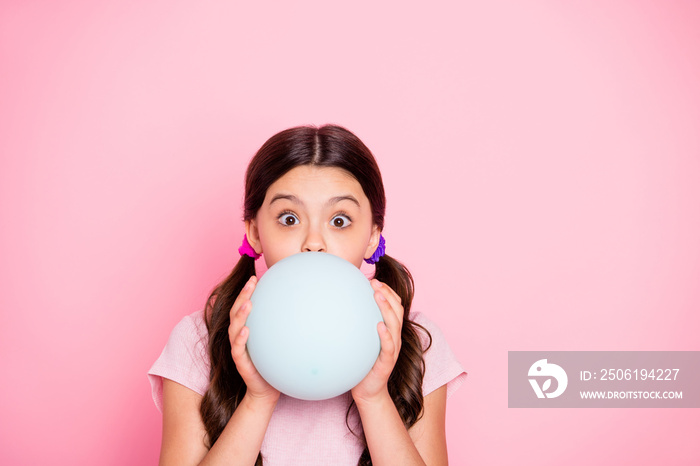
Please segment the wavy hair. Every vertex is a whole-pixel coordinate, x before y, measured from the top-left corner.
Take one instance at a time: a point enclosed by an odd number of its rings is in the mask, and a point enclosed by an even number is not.
[[[308,125],[286,129],[276,134],[266,141],[249,163],[245,178],[244,221],[253,220],[263,203],[268,187],[292,168],[304,165],[341,168],[356,178],[371,204],[374,223],[383,231],[386,200],[381,175],[373,155],[357,136],[341,126],[329,125],[318,127]],[[209,448],[215,443],[246,393],[246,386],[232,359],[229,336],[230,310],[236,298],[249,278],[256,273],[254,258],[242,256],[231,272],[211,293],[205,305],[205,321],[209,336],[208,351],[211,365],[210,385],[201,402],[200,411],[207,432]],[[401,349],[397,361],[388,381],[388,391],[406,428],[410,427],[422,416],[423,405],[422,382],[425,370],[422,345],[418,330],[425,332],[430,346],[431,338],[428,331],[408,318],[414,292],[413,278],[407,268],[397,260],[385,255],[377,262],[374,277],[390,286],[400,297],[404,309]],[[365,448],[358,462],[359,466],[372,465],[365,437],[353,432],[363,443]],[[346,424],[351,431],[348,420],[355,401],[347,409]],[[255,466],[262,466],[263,458],[259,453]]]

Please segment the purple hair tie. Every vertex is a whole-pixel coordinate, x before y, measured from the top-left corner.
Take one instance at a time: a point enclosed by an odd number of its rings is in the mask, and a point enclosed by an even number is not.
[[[246,255],[253,258],[256,261],[261,255],[256,252],[250,244],[247,238],[247,234],[244,234],[243,242],[241,246],[240,246],[238,250],[241,256]]]
[[[373,264],[377,262],[381,257],[385,255],[385,241],[384,237],[380,234],[379,243],[375,251],[372,256],[368,259],[364,259],[365,262],[369,264]]]

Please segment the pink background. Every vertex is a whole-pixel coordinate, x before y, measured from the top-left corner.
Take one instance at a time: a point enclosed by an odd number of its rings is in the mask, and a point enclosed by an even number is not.
[[[449,454],[453,464],[694,464],[700,462],[700,409],[507,409],[507,351],[512,350],[700,350],[700,27],[700,4],[694,1],[492,2],[355,2],[342,5],[324,1],[245,5],[240,2],[85,2],[3,2],[0,11],[0,374],[0,464],[155,464],[159,450],[161,419],[151,399],[146,372],[161,350],[175,322],[201,307],[209,291],[233,266],[242,234],[241,211],[243,172],[251,155],[272,133],[297,124],[334,122],[347,126],[365,141],[380,162],[389,195],[386,231],[389,252],[407,264],[417,279],[416,307],[438,322],[470,376],[448,403]]]

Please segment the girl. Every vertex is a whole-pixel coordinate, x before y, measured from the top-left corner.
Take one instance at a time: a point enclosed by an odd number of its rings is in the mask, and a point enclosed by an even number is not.
[[[287,129],[271,137],[252,158],[246,173],[244,212],[245,232],[240,259],[229,276],[213,290],[204,309],[185,317],[174,329],[162,354],[149,372],[155,404],[163,412],[163,433],[160,463],[164,465],[224,464],[229,465],[402,465],[447,464],[445,432],[446,399],[467,377],[447,345],[439,329],[420,313],[410,311],[413,294],[413,279],[405,266],[385,254],[384,228],[385,196],[380,172],[370,150],[353,134],[341,126],[327,125],[320,127],[304,126]],[[304,251],[319,251],[337,255],[360,267],[363,260],[377,265],[371,283],[384,321],[377,326],[382,350],[369,374],[349,392],[328,401],[302,401],[279,393],[259,375],[244,349],[249,332],[244,323],[253,309],[249,299],[256,286],[255,262],[262,254],[268,268],[287,256]]]

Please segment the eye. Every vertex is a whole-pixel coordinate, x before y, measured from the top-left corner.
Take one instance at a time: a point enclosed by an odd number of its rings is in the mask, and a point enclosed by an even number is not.
[[[331,221],[331,223],[334,227],[339,228],[344,228],[348,227],[351,223],[351,222],[350,218],[343,214],[339,214],[334,217]]]
[[[287,212],[282,214],[281,214],[278,220],[282,225],[287,226],[292,226],[298,224],[299,222],[298,218],[292,213],[291,212]]]

